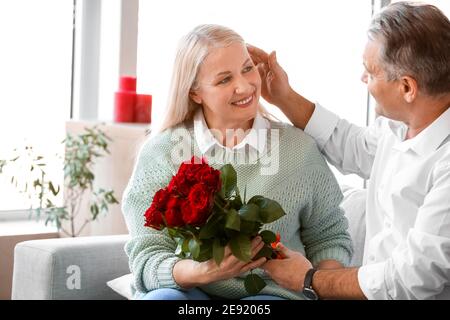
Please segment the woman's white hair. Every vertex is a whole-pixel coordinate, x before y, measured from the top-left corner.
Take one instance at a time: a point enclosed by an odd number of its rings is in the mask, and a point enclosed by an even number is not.
[[[160,128],[156,132],[161,132],[167,129],[175,126],[185,121],[192,119],[195,112],[201,106],[193,101],[190,97],[190,91],[196,88],[197,84],[196,81],[199,70],[202,63],[212,48],[225,47],[235,43],[241,43],[245,45],[244,39],[234,31],[224,26],[212,24],[206,24],[204,25],[199,25],[181,39],[178,47],[173,69],[171,82],[165,116]],[[259,106],[260,112],[267,117],[268,114],[260,104]]]

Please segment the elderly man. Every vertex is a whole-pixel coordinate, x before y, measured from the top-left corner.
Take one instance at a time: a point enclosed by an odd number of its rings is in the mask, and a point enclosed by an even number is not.
[[[369,181],[366,209],[366,239],[362,267],[331,270],[316,270],[306,258],[280,244],[279,248],[286,259],[269,261],[262,267],[278,284],[292,290],[302,290],[307,297],[329,299],[450,299],[450,23],[448,18],[434,6],[396,3],[387,7],[375,16],[368,31],[368,40],[363,57],[365,70],[361,78],[377,102],[376,111],[379,116],[371,127],[362,128],[349,123],[318,104],[314,104],[298,94],[290,87],[287,75],[277,62],[275,53],[267,54],[258,48],[249,46],[249,51],[260,70],[265,83],[263,97],[280,108],[294,124],[313,137],[330,163],[347,173],[356,173]]]

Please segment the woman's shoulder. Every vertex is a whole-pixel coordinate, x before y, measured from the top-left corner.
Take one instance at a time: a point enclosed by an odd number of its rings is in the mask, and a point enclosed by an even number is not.
[[[150,135],[144,142],[141,147],[140,152],[140,156],[151,156],[152,159],[157,160],[155,159],[165,158],[173,153],[173,148],[184,141],[189,141],[191,133],[188,128],[185,124],[179,124],[179,125],[166,129],[163,131],[153,135]]]
[[[280,146],[290,149],[292,148],[298,152],[305,150],[318,151],[317,145],[312,137],[307,134],[302,130],[296,127],[291,124],[285,122],[269,121],[271,130],[277,130],[280,142]]]

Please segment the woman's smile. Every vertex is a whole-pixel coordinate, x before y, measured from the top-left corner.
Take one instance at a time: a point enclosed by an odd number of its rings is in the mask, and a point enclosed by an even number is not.
[[[249,96],[239,100],[232,102],[231,104],[237,107],[241,108],[245,108],[249,106],[253,103],[254,99],[254,94],[253,94]]]

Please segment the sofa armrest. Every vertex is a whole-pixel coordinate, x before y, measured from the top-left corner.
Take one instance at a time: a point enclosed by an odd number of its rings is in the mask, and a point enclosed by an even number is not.
[[[14,253],[14,262],[12,299],[120,299],[121,297],[107,286],[106,282],[130,272],[128,265],[128,259],[124,250],[124,246],[129,237],[128,235],[115,235],[113,236],[105,236],[36,240],[22,242],[16,245]]]

